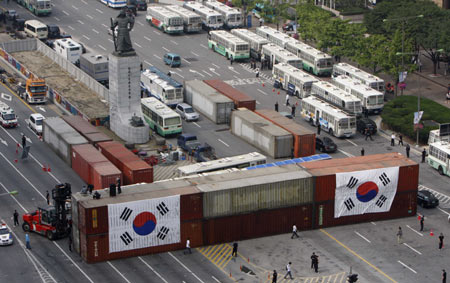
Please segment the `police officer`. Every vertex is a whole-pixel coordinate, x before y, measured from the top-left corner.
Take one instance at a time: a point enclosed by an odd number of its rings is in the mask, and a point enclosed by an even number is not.
[[[425,147],[422,152],[422,163],[425,163],[426,152]]]
[[[408,143],[406,146],[406,153],[408,159],[410,156],[410,146]]]

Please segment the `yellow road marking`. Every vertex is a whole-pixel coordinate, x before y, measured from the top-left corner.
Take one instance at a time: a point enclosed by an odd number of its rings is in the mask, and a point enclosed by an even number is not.
[[[212,246],[212,247],[205,255],[208,259],[210,255],[212,251],[213,251],[220,246],[217,245],[216,245]]]
[[[34,113],[37,113],[37,111],[35,110],[19,96],[10,88],[5,84],[1,82],[0,83],[1,85],[7,89],[17,98],[28,108]]]
[[[221,267],[225,268],[224,267],[228,265],[229,261],[234,257],[230,254],[230,256],[226,262],[224,261],[221,266]]]
[[[322,229],[320,229],[321,232],[325,234],[336,242],[344,248],[349,252],[357,257],[363,261],[374,269],[385,277],[393,282],[397,282],[377,267],[371,263],[369,262],[354,251],[342,243],[326,231]]]
[[[232,248],[231,250],[228,246],[227,249],[223,252],[223,256],[217,260],[217,265],[221,266],[226,260],[230,258],[230,259],[232,258],[231,254],[232,252]]]
[[[216,259],[220,256],[224,255],[222,254],[222,250],[223,251],[227,249],[227,247],[228,246],[224,245],[219,249],[218,249],[215,255],[215,256],[210,260],[217,265]]]

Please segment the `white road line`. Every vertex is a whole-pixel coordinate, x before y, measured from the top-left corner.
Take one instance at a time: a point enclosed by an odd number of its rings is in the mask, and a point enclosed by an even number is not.
[[[218,279],[213,276],[211,277],[217,282],[221,283]]]
[[[145,60],[144,59],[144,63],[145,63],[150,66],[154,66],[152,64]]]
[[[161,35],[161,33],[155,30],[153,30],[153,32],[159,35]]]
[[[268,94],[265,92],[259,89],[256,90],[263,94],[267,96]]]
[[[170,40],[173,44],[177,45],[179,44],[175,41],[173,40]]]
[[[221,66],[215,65],[217,64],[212,63],[212,65],[219,69],[220,67]]]
[[[144,36],[145,39],[149,41],[151,41],[151,39],[146,36]]]
[[[163,46],[162,45],[162,49],[163,49],[168,52],[170,52],[170,50]]]
[[[208,49],[208,47],[204,46],[206,45],[200,44],[200,46],[206,49]]]
[[[78,10],[78,8],[72,5],[72,9],[73,8],[76,10]]]
[[[99,10],[100,9],[95,9],[96,11],[102,14],[103,14],[103,11]]]
[[[445,211],[440,208],[438,208],[438,209],[449,216],[450,216],[450,213],[449,213]]]
[[[422,255],[422,253],[418,251],[406,243],[403,243],[403,244],[415,252],[420,255]]]
[[[56,17],[53,18],[57,21],[60,21],[60,19]]]
[[[192,51],[191,52],[192,54],[198,57],[200,56]]]
[[[142,261],[145,265],[155,273],[163,282],[168,283],[168,281],[167,281],[155,270],[145,261],[140,257],[137,258]]]
[[[353,145],[355,146],[359,146],[357,144],[348,139],[344,139]]]
[[[170,71],[170,72],[175,74],[179,76],[184,79],[184,78],[185,77],[180,74],[174,71]]]
[[[101,25],[105,27],[105,28],[109,29],[111,28],[104,24]]]
[[[372,242],[365,237],[359,233],[355,231],[354,230],[355,233],[369,243],[370,243]]]
[[[68,27],[69,29],[74,30],[75,30],[73,27],[69,26]]]
[[[256,104],[260,105],[260,102],[256,100]]]
[[[423,237],[423,234],[410,227],[409,225],[406,225],[409,229],[413,231],[417,234]]]
[[[85,25],[83,24],[85,23],[80,20],[78,20],[79,23],[83,25]]]
[[[410,270],[416,274],[418,273],[413,269],[408,266],[399,260],[398,259],[398,263],[399,263]]]
[[[231,67],[228,67],[230,71],[231,71],[239,75],[241,74],[235,70],[234,69],[234,68],[230,66]]]
[[[144,24],[139,21],[136,22],[141,26],[144,26]]]
[[[229,147],[229,145],[220,139],[217,140],[222,143],[226,146]]]
[[[240,78],[235,75],[233,75],[233,77],[239,80],[240,79],[242,78]]]
[[[82,35],[82,37],[87,38],[85,39],[90,40],[90,38],[85,35]]]
[[[337,150],[339,151],[345,155],[349,157],[353,157],[355,156],[351,154],[344,151],[340,149]]]
[[[94,29],[91,30],[97,34],[99,34],[99,31],[98,31]]]
[[[101,45],[97,45],[97,46],[105,51],[106,51],[108,50]]]
[[[82,0],[80,1],[87,5],[88,3],[86,1]]]
[[[108,38],[108,42],[109,41],[113,43],[114,41],[110,38]]]
[[[106,262],[122,277],[127,283],[132,283],[113,265],[111,265],[113,264],[109,261]]]
[[[202,70],[203,72],[210,76],[214,76],[212,75],[206,71],[204,70]]]
[[[143,47],[136,42],[133,43],[140,48],[141,48]]]
[[[69,13],[65,12],[67,11],[62,10],[63,13],[67,16],[69,16]]]
[[[190,65],[191,63],[183,58],[182,59],[182,60]]]
[[[162,58],[155,54],[153,54],[153,56],[159,59],[163,59]]]
[[[194,122],[193,123],[193,124],[200,128],[202,127],[198,124],[199,123]]]
[[[371,222],[371,224],[376,225],[376,223],[375,222]]]
[[[179,260],[170,252],[167,253],[172,257],[182,266],[196,278],[199,282],[204,283],[204,281],[203,281],[194,273]]]
[[[14,195],[10,195],[18,205],[22,208],[24,212],[28,212],[27,211],[23,205],[18,201]],[[0,182],[0,186],[4,188],[3,189],[7,192],[10,193],[10,191],[3,185],[4,184]]]
[[[93,17],[88,14],[86,14],[86,18],[87,17],[91,19],[93,19]]]

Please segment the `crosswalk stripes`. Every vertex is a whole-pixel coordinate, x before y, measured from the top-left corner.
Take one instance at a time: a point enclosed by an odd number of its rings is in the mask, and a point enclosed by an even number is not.
[[[232,248],[230,245],[226,244],[221,244],[219,245],[215,245],[206,247],[198,248],[198,251],[203,255],[210,261],[215,265],[221,269],[225,268],[229,262],[232,258]]]
[[[423,185],[419,185],[418,189],[421,190],[426,190],[432,193],[438,198],[440,203],[450,203],[450,196],[443,194],[427,187]]]
[[[269,81],[269,82],[273,82],[274,81],[272,76],[271,75],[260,72],[259,77],[263,78]],[[241,66],[246,69],[254,73],[256,73],[256,70],[252,69],[250,65],[251,64],[245,63],[240,63]]]
[[[284,279],[285,274],[281,273],[277,276],[279,276],[277,282],[282,283],[288,283],[286,282],[293,283],[342,283],[346,282],[347,278],[347,273],[345,272],[341,272],[336,274],[321,276],[310,277],[294,278],[293,280],[289,279]],[[265,282],[267,283],[272,282],[272,281],[273,280],[269,279]]]

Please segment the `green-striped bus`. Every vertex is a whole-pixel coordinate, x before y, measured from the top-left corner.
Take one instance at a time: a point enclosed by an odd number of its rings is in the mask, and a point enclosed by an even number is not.
[[[219,30],[217,31],[210,31],[208,37],[208,44],[211,49],[224,56],[228,59],[238,60],[247,59],[250,57],[250,49],[249,44],[245,41],[241,39],[226,31]]]
[[[182,124],[180,115],[174,111],[169,107],[157,99],[153,97],[149,97],[141,99],[141,106],[145,121],[149,125],[152,130],[156,132],[160,135],[164,137],[171,135],[176,135],[182,133]]]
[[[429,152],[427,161],[429,165],[436,169],[441,175],[445,175],[450,176],[450,143],[443,141],[440,141],[429,144]]]

